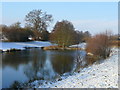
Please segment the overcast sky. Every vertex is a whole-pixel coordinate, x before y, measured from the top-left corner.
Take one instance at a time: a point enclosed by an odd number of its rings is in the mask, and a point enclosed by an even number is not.
[[[75,29],[85,31],[89,31],[93,34],[94,34],[105,31],[107,28],[107,30],[111,30],[112,32],[117,33],[118,31],[118,3],[116,2],[15,2],[6,2],[2,3],[2,24],[10,25],[18,21],[19,21],[23,24],[21,25],[24,26],[25,20],[24,22],[25,16],[28,12],[33,10],[34,9],[40,9],[44,12],[47,12],[47,14],[52,14],[53,16],[54,21],[51,23],[48,29],[50,31],[53,27],[56,22],[59,21],[64,20],[62,19],[72,22],[75,28]]]

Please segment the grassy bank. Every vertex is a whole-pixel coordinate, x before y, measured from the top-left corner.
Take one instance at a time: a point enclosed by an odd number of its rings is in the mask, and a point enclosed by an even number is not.
[[[82,50],[82,48],[72,47],[67,47],[55,46],[49,46],[45,47],[42,47],[43,50]]]

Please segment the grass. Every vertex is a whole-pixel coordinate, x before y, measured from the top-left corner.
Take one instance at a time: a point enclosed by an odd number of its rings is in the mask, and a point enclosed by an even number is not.
[[[64,48],[60,46],[47,46],[49,47],[44,47],[41,49],[46,50],[81,50],[81,48],[71,47],[64,47]]]

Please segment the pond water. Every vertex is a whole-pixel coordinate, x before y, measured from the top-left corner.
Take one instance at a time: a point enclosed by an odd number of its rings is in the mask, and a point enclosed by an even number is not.
[[[2,55],[2,69],[0,66],[0,68],[2,71],[2,87],[5,88],[10,88],[8,87],[14,83],[14,81],[23,82],[25,82],[31,80],[39,79],[40,80],[49,80],[56,79],[54,78],[58,75],[61,75],[65,73],[69,73],[72,72],[75,65],[75,61],[74,61],[77,56],[78,52],[81,56],[84,51],[77,51],[59,50],[46,50],[46,51],[39,48],[32,48],[34,49],[30,49],[16,52],[7,52],[1,53]]]

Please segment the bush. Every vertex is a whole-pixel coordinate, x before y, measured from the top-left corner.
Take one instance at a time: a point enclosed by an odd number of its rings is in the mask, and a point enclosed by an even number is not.
[[[87,46],[86,50],[88,51],[86,52],[89,52],[96,56],[98,56],[102,58],[107,58],[109,56],[110,52],[110,40],[108,35],[104,33],[102,34],[98,34],[89,39],[87,43],[88,43]]]

